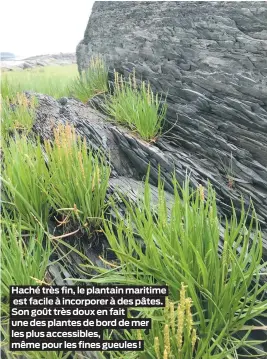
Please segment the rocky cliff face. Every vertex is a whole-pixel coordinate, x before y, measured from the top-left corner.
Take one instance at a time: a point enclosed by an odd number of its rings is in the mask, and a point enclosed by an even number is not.
[[[135,68],[138,76],[149,80],[155,91],[167,93],[168,110],[166,128],[172,126],[171,130],[157,141],[155,145],[160,153],[161,163],[166,173],[166,184],[170,175],[170,166],[175,165],[178,178],[183,179],[187,169],[191,170],[194,183],[205,183],[209,179],[217,190],[220,207],[227,214],[231,199],[237,205],[242,194],[247,204],[252,197],[262,224],[263,233],[266,240],[267,214],[267,2],[102,2],[95,2],[86,30],[84,38],[77,47],[77,60],[80,71],[87,66],[91,55],[100,54],[104,56],[111,69],[115,68],[126,75]],[[136,165],[150,162],[141,150],[136,152],[131,160]],[[122,142],[121,151],[125,149]]]

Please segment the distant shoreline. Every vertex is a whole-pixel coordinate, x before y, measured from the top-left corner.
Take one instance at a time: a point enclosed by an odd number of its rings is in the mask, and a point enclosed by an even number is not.
[[[1,70],[11,71],[15,69],[25,69],[34,67],[39,66],[58,65],[62,65],[67,64],[76,63],[76,53],[58,53],[56,54],[50,54],[38,55],[27,57],[18,56],[14,58],[6,59],[1,59]]]

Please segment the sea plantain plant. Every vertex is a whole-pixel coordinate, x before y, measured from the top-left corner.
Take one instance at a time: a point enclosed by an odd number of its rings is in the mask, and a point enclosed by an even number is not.
[[[50,240],[45,240],[44,230],[37,224],[34,229],[33,226],[28,226],[14,208],[6,210],[6,208],[2,206],[1,221],[1,348],[4,352],[5,358],[18,358],[22,353],[9,352],[9,317],[10,305],[9,300],[10,290],[10,286],[27,285],[43,285],[47,284],[47,271],[50,259],[53,249]]]
[[[24,93],[17,93],[11,100],[7,97],[0,97],[1,101],[1,110],[2,114],[1,121],[1,134],[5,140],[9,134],[19,131],[27,134],[32,128],[34,120],[35,108],[37,104],[36,99],[32,96],[29,100]]]
[[[262,261],[262,240],[257,217],[252,205],[250,210],[246,212],[242,203],[239,218],[233,206],[231,220],[225,219],[225,230],[221,226],[221,220],[217,213],[215,192],[209,184],[205,194],[202,186],[191,192],[188,179],[181,188],[174,176],[173,178],[174,198],[172,203],[167,202],[163,182],[159,178],[158,193],[158,201],[153,204],[151,198],[151,192],[147,176],[144,193],[136,205],[122,196],[127,211],[124,217],[119,212],[114,201],[113,208],[116,214],[115,226],[111,221],[104,221],[104,229],[111,248],[115,253],[119,261],[117,268],[110,270],[99,269],[99,275],[89,281],[100,283],[111,283],[133,285],[143,285],[160,284],[169,286],[170,300],[177,301],[177,292],[181,290],[181,282],[185,283],[188,289],[188,294],[194,302],[193,314],[199,339],[194,359],[222,359],[235,357],[238,347],[255,348],[257,341],[248,341],[247,337],[252,329],[262,330],[267,328],[259,321],[256,329],[251,324],[249,320],[265,313],[267,301],[263,294],[267,288],[267,283],[261,285],[260,278],[266,266]],[[258,357],[265,354],[260,349],[256,349]],[[148,354],[147,358],[157,358]],[[239,331],[239,337],[235,336]],[[219,241],[222,236],[223,242]]]
[[[186,286],[182,283],[178,302],[173,302],[166,298],[166,304],[164,309],[153,309],[149,308],[143,309],[141,317],[147,318],[151,318],[152,324],[150,330],[132,329],[134,330],[125,330],[122,332],[115,330],[106,335],[108,340],[116,338],[122,340],[144,340],[144,352],[128,352],[127,358],[154,359],[192,359],[200,348],[199,341],[196,329],[197,325],[194,321],[192,313],[193,305],[192,299],[186,296]],[[121,358],[121,353],[120,352],[110,353],[110,358]],[[101,353],[101,358],[105,358],[104,353]],[[128,318],[132,315],[128,313]]]
[[[7,211],[6,209],[2,209],[1,226],[1,291],[2,299],[7,299],[2,304],[1,313],[8,314],[8,302],[10,285],[34,285],[45,284],[47,283],[45,278],[47,269],[52,251],[52,246],[49,240],[44,241],[44,230],[38,225],[34,228],[26,226],[20,215],[12,211]]]
[[[127,125],[130,129],[139,133],[142,138],[148,141],[152,140],[161,133],[167,109],[166,100],[161,105],[161,97],[153,92],[149,83],[142,81],[141,85],[137,85],[135,70],[129,77],[127,81],[114,70],[115,83],[114,81],[114,92],[112,96],[107,97],[104,107],[108,115],[114,118],[119,123]]]
[[[92,56],[89,64],[87,69],[82,71],[78,77],[73,81],[69,89],[70,95],[77,98],[83,102],[87,102],[89,99],[98,94],[103,93],[108,91],[108,69],[102,57],[100,56]]]
[[[32,225],[34,229],[37,222],[41,223],[46,226],[49,214],[50,205],[46,194],[44,190],[48,186],[49,174],[44,158],[39,138],[36,143],[25,136],[16,133],[13,138],[9,139],[8,143],[3,143],[3,168],[1,180],[3,184],[2,189],[2,201],[5,207],[10,207],[18,212],[21,218],[27,225]]]
[[[86,141],[76,134],[74,128],[69,125],[60,125],[54,132],[54,143],[46,140],[44,144],[47,156],[50,176],[49,186],[47,193],[51,206],[57,211],[62,213],[66,221],[70,218],[79,222],[85,227],[91,226],[96,227],[101,223],[102,211],[106,208],[105,200],[110,173],[110,168],[103,155],[99,152],[95,154],[88,148]]]

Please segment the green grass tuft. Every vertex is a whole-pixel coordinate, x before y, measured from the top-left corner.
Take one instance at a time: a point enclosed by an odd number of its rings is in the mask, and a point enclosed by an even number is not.
[[[76,135],[74,130],[70,125],[60,126],[55,132],[55,140],[53,146],[49,141],[45,141],[45,147],[48,158],[48,165],[51,178],[49,188],[47,195],[53,208],[68,217],[78,221],[85,227],[89,226],[97,227],[101,222],[102,212],[106,206],[105,200],[110,173],[110,169],[101,153],[94,155],[92,151],[88,151],[86,140],[82,140],[79,136]]]
[[[2,111],[1,124],[1,134],[5,140],[11,134],[15,133],[17,131],[27,134],[31,131],[34,121],[35,108],[37,104],[37,100],[33,97],[29,101],[24,93],[18,93],[12,97],[13,101],[10,101],[8,97],[1,98]]]
[[[87,70],[82,71],[82,73],[75,79],[70,87],[70,92],[71,96],[75,97],[85,103],[94,96],[108,91],[108,69],[103,59],[98,56],[94,56],[96,57],[92,57]]]
[[[130,129],[139,133],[142,138],[148,141],[155,139],[161,132],[167,109],[166,101],[160,105],[160,99],[158,94],[154,94],[149,83],[147,85],[143,80],[139,87],[136,83],[135,72],[129,77],[128,81],[124,80],[115,70],[114,94],[108,97],[104,106],[108,115],[114,118],[119,123],[127,125]]]
[[[17,133],[14,138],[9,140],[8,144],[4,144],[3,149],[3,170],[2,174],[3,190],[3,200],[5,204],[17,210],[24,222],[30,224],[34,227],[38,221],[46,227],[48,219],[50,206],[46,193],[42,190],[48,187],[49,176],[39,139],[36,144],[24,135],[20,136]]]
[[[52,251],[52,247],[49,240],[44,241],[44,233],[40,226],[36,226],[34,230],[30,227],[25,226],[19,215],[13,212],[11,214],[4,210],[4,214],[1,221],[2,234],[1,247],[2,260],[1,261],[1,291],[3,298],[9,298],[9,286],[24,285],[37,285],[41,283],[45,283],[45,277],[47,268]]]
[[[44,233],[40,226],[28,227],[21,218],[14,210],[8,211],[2,208],[1,227],[1,347],[4,347],[5,353],[10,358],[16,358],[19,353],[8,353],[9,335],[9,294],[10,286],[27,285],[38,285],[47,283],[46,278],[47,269],[49,264],[49,259],[53,250],[49,240],[44,240]]]

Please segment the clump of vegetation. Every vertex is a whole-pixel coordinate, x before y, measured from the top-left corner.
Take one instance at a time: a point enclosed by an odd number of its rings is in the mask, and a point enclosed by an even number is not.
[[[230,160],[229,158],[229,163],[227,164],[221,160],[220,159],[222,170],[223,171],[226,178],[227,184],[230,189],[233,189],[235,186],[235,180],[236,180],[233,169],[233,155],[231,151]]]
[[[92,151],[88,151],[86,140],[82,140],[80,136],[76,135],[74,128],[68,125],[64,126],[62,125],[57,128],[54,133],[55,139],[53,144],[49,141],[45,141],[45,147],[48,158],[48,164],[50,176],[50,183],[47,195],[52,206],[55,210],[60,211],[68,218],[72,218],[79,221],[84,227],[91,226],[97,227],[101,222],[102,211],[105,207],[105,200],[110,173],[110,169],[103,156],[99,153],[94,155]]]
[[[50,240],[44,240],[45,237],[43,229],[38,225],[32,226],[28,226],[14,208],[13,209],[2,207],[1,228],[1,318],[1,347],[4,348],[8,358],[15,358],[18,356],[13,353],[8,354],[9,338],[9,296],[10,286],[29,285],[43,285],[48,284],[47,273],[50,258],[53,251]]]
[[[87,148],[86,139],[82,140],[80,136],[76,135],[74,128],[68,125],[57,127],[54,133],[55,137],[55,142],[45,141],[43,149],[39,139],[36,144],[24,135],[20,136],[16,134],[14,138],[9,140],[3,147],[3,199],[7,206],[15,208],[25,222],[34,226],[38,221],[46,227],[51,207],[66,216],[80,222],[84,226],[96,227],[101,223],[102,213],[106,206],[105,200],[110,173],[110,169],[103,155],[99,152],[95,154]]]
[[[19,131],[26,134],[30,132],[33,126],[35,109],[37,103],[36,99],[32,96],[29,100],[24,93],[17,93],[16,95],[12,95],[12,100],[9,99],[9,97],[1,98],[1,110],[2,114],[1,123],[1,133],[4,138],[15,131]]]
[[[18,84],[15,89],[15,86],[11,84],[10,78],[10,74],[4,73],[2,73],[1,76],[2,76],[1,81],[1,100],[10,100],[15,97],[16,93],[21,92],[19,89]]]
[[[161,284],[168,285],[171,300],[177,300],[177,291],[181,290],[181,282],[187,283],[189,296],[193,299],[196,328],[200,339],[198,351],[194,358],[201,359],[214,357],[224,359],[227,353],[235,353],[238,347],[247,345],[253,347],[253,342],[246,342],[247,335],[253,328],[247,324],[250,320],[265,312],[267,301],[261,298],[267,286],[260,284],[260,272],[267,264],[262,262],[262,241],[257,219],[253,208],[250,220],[243,207],[239,221],[234,208],[230,222],[226,220],[226,227],[224,233],[224,243],[221,255],[218,255],[220,240],[220,221],[217,214],[215,193],[209,185],[205,202],[203,186],[191,193],[188,180],[181,188],[174,177],[174,201],[168,210],[163,183],[159,179],[158,202],[152,206],[150,186],[146,180],[144,196],[135,205],[122,197],[127,210],[125,216],[121,215],[113,202],[113,208],[116,214],[116,226],[108,221],[104,223],[105,232],[111,248],[116,254],[119,260],[118,269],[110,271],[100,270],[101,275],[90,281],[107,283],[143,285]],[[246,330],[241,339],[236,339],[235,334],[241,330]]]
[[[130,75],[128,80],[124,80],[115,70],[114,94],[107,99],[104,107],[105,107],[107,114],[120,123],[127,125],[132,130],[138,132],[143,139],[148,140],[152,140],[161,133],[162,128],[167,108],[165,101],[162,105],[158,94],[154,94],[149,84],[142,81],[140,86],[137,86],[135,71]]]
[[[108,69],[103,59],[99,56],[93,56],[90,61],[88,68],[81,73],[72,84],[70,87],[70,94],[83,102],[87,102],[91,98],[94,96],[108,91]]]
[[[3,195],[2,199],[5,205],[16,209],[25,223],[30,224],[34,227],[38,221],[46,226],[48,219],[50,206],[47,195],[43,189],[48,187],[49,173],[44,158],[40,142],[39,140],[35,143],[29,139],[24,135],[20,136],[17,133],[13,139],[9,139],[8,144],[4,144],[3,149],[3,170],[2,175],[3,189]]]
[[[186,296],[186,288],[182,282],[180,293],[180,300],[176,306],[174,302],[167,300],[167,301],[163,316],[163,320],[155,320],[156,325],[153,328],[149,334],[149,338],[146,339],[147,345],[145,350],[150,350],[153,348],[149,348],[154,338],[154,345],[155,357],[158,359],[189,359],[193,357],[197,350],[197,335],[191,309],[192,305],[192,299]]]
[[[152,326],[150,330],[142,333],[142,330],[136,330],[126,331],[126,329],[122,335],[115,330],[112,335],[117,335],[120,339],[127,338],[127,340],[144,340],[144,351],[141,356],[143,359],[147,358],[160,359],[191,359],[197,357],[197,352],[200,351],[201,344],[199,340],[197,331],[196,329],[197,325],[194,321],[193,314],[193,303],[191,298],[186,296],[186,286],[182,283],[178,302],[173,302],[166,298],[166,305],[164,309],[143,309],[141,317],[151,318],[152,322]],[[129,358],[139,358],[140,354],[137,352],[130,352]],[[119,358],[122,353],[112,353],[110,358]]]
[[[48,284],[45,278],[50,256],[51,256],[52,248],[50,241],[44,241],[44,231],[40,226],[36,225],[34,228],[26,226],[19,214],[14,211],[8,211],[4,209],[1,224],[2,231],[1,242],[1,289],[2,297],[7,299],[5,304],[1,309],[2,313],[8,313],[9,286],[24,285],[31,285]]]

